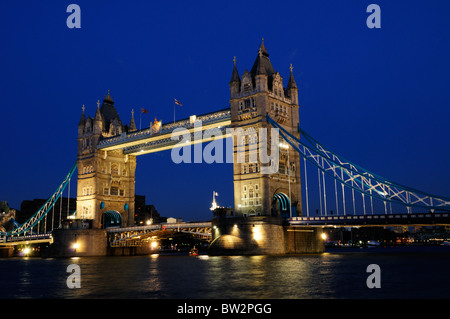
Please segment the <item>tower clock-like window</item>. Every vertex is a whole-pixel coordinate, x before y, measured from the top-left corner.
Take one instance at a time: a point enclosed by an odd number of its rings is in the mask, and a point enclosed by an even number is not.
[[[110,189],[110,195],[115,196],[117,196],[119,193],[119,188],[114,186],[113,185]]]
[[[111,175],[119,175],[119,169],[117,164],[115,163],[111,165]]]

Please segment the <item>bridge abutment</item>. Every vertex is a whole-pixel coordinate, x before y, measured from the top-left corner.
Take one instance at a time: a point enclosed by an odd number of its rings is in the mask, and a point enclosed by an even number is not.
[[[281,218],[265,216],[260,216],[256,217],[222,217],[213,219],[212,224],[212,242],[209,248],[209,255],[278,255],[291,254],[314,253],[321,253],[325,251],[323,238],[321,238],[322,230],[316,227],[295,227],[283,225]]]
[[[107,256],[107,235],[106,230],[102,229],[57,229],[52,232],[53,242],[46,250],[42,252],[42,257],[76,257],[99,256]]]
[[[14,247],[12,246],[7,246],[3,247],[0,247],[0,258],[3,258],[12,257],[14,252]]]

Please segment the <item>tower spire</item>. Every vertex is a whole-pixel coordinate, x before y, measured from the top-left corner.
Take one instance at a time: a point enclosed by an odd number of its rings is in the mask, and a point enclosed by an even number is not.
[[[137,130],[134,118],[134,109],[132,109],[131,112],[131,118],[130,122],[129,129],[130,132],[135,131]]]
[[[80,120],[79,125],[84,125],[85,123],[86,118],[85,117],[85,107],[83,103],[82,110],[82,114]]]
[[[230,82],[230,83],[239,82],[240,82],[240,78],[239,73],[237,69],[236,62],[236,56],[234,56],[233,63],[234,63],[232,75]]]
[[[102,119],[100,108],[100,102],[98,99],[97,104],[97,108],[95,116],[95,120],[97,121],[101,121]]]
[[[290,76],[288,82],[287,89],[291,89],[293,88],[297,89],[297,87],[293,74],[293,67],[291,63],[290,66]]]
[[[113,100],[110,94],[110,90],[108,88],[108,94],[105,96],[104,101],[104,102],[108,102],[113,104]]]

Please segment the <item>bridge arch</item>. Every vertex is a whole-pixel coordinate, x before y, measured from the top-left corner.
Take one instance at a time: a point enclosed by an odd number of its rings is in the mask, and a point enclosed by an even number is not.
[[[291,201],[289,200],[289,196],[283,192],[277,192],[273,195],[272,204],[272,215],[275,216],[289,217],[290,215],[290,209]],[[291,208],[294,209],[294,207]]]
[[[117,211],[113,210],[108,210],[103,213],[101,217],[101,222],[102,228],[104,228],[121,227],[122,223],[122,218],[121,214]]]

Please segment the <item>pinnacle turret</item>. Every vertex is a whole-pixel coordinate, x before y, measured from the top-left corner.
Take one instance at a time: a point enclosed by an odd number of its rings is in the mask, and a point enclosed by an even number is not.
[[[290,68],[290,76],[288,82],[287,89],[289,89],[293,88],[297,89],[297,87],[293,74],[293,67],[291,63]]]
[[[230,83],[239,82],[239,84],[241,80],[239,74],[239,73],[236,66],[236,58],[235,56],[233,60],[234,64],[232,75],[230,82]]]

